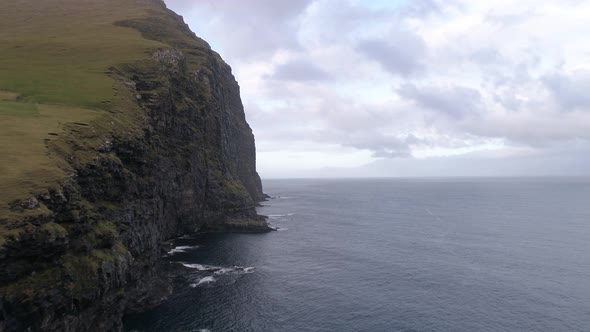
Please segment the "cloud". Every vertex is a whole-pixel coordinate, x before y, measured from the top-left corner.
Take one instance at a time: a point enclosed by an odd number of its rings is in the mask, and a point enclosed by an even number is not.
[[[477,114],[480,108],[481,98],[479,91],[468,87],[460,86],[423,86],[419,87],[414,84],[406,83],[401,86],[397,91],[399,95],[414,102],[420,107],[437,112],[452,118],[460,119],[466,116]]]
[[[330,79],[330,75],[314,64],[305,60],[295,60],[287,63],[276,66],[273,74],[266,77],[269,79],[289,81],[320,81]]]
[[[289,100],[289,103],[277,104],[262,110],[257,103],[247,103],[246,108],[251,110],[253,115],[249,120],[254,128],[266,128],[256,133],[258,142],[262,141],[267,142],[263,149],[276,149],[295,148],[299,146],[331,146],[335,145],[369,152],[373,157],[409,157],[411,153],[411,145],[418,143],[418,139],[412,135],[400,133],[400,129],[396,125],[396,120],[403,118],[405,113],[391,102],[367,103],[360,103],[352,98],[336,94],[328,90],[306,84],[289,85],[288,91],[282,91],[281,100]],[[306,98],[297,98],[304,94]],[[279,93],[274,90],[273,95]],[[286,146],[293,143],[293,147]]]
[[[416,16],[421,17],[428,15],[432,13],[440,12],[442,8],[435,0],[415,0],[410,2],[406,7],[403,7],[402,12],[403,15],[412,17]],[[446,1],[446,6],[452,6],[454,3],[454,1]]]
[[[460,155],[419,159],[381,159],[361,167],[337,168],[327,171],[319,170],[312,174],[305,174],[309,177],[317,176],[330,177],[356,177],[360,176],[385,177],[430,177],[443,175],[448,176],[482,176],[487,177],[516,176],[524,177],[539,176],[588,176],[587,166],[590,161],[590,146],[584,146],[562,151],[561,149],[545,151],[526,149],[515,149],[506,153],[502,153],[497,150],[474,152]]]
[[[557,73],[546,76],[543,81],[549,89],[555,99],[561,107],[561,110],[566,112],[576,110],[590,111],[590,71],[578,71],[571,74]]]
[[[357,50],[368,58],[380,64],[382,68],[396,75],[408,76],[422,72],[425,68],[424,58],[427,54],[427,47],[423,39],[419,36],[409,31],[395,30],[383,40],[375,39],[361,41],[357,45]]]
[[[490,164],[507,173],[525,170],[532,163],[525,161],[533,150],[538,162],[559,164],[550,171],[566,170],[566,161],[579,165],[590,142],[590,49],[585,32],[590,30],[590,2],[577,0],[558,2],[547,0],[497,1],[437,0],[391,1],[334,0],[254,0],[250,1],[210,0],[194,1],[166,0],[171,7],[180,11],[195,32],[213,45],[232,66],[240,85],[248,119],[256,135],[265,170],[271,167],[270,156],[297,156],[302,164],[319,165],[305,159],[321,160],[324,166],[331,160],[357,165],[390,158],[404,170],[425,166],[421,158],[438,157],[430,160],[433,174],[439,167],[442,176],[458,164],[486,165],[479,153],[493,153],[498,157]],[[501,167],[503,161],[527,166]]]
[[[201,0],[197,1],[181,0],[166,0],[167,5],[173,8],[179,8],[182,14],[184,13],[190,23],[193,19],[198,21],[196,32],[202,31],[215,40],[217,45],[221,45],[223,55],[233,58],[246,59],[259,58],[267,56],[279,48],[296,49],[300,47],[296,34],[297,28],[296,20],[312,2],[312,0],[254,0],[244,1],[222,0]]]

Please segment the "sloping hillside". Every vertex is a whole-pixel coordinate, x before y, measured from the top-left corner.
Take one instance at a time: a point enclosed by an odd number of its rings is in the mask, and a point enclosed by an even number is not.
[[[78,130],[87,130],[86,126],[93,120],[108,121],[103,119],[116,112],[131,113],[128,97],[116,91],[120,89],[120,82],[113,78],[112,68],[127,63],[149,58],[150,51],[165,45],[142,38],[139,31],[113,25],[118,21],[148,17],[150,10],[157,10],[158,6],[143,4],[139,6],[137,1],[89,1],[67,0],[36,1],[30,0],[10,0],[3,2],[0,14],[0,109],[0,186],[4,189],[0,194],[1,212],[7,213],[8,204],[20,199],[27,199],[50,186],[56,186],[66,175],[67,168],[63,163],[63,156],[46,148],[49,142],[59,140],[60,136],[68,135],[67,124],[78,123]],[[130,114],[115,118],[117,123],[126,121]]]

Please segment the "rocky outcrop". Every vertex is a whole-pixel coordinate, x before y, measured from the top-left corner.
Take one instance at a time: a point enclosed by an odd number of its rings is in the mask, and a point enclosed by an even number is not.
[[[153,51],[151,59],[111,68],[110,73],[117,83],[121,106],[136,110],[132,122],[121,123],[116,112],[93,125],[100,128],[111,126],[116,129],[98,131],[71,126],[69,140],[50,144],[49,150],[67,154],[70,176],[59,188],[51,188],[26,201],[14,202],[14,209],[29,215],[23,221],[2,220],[5,235],[0,245],[0,331],[114,331],[122,329],[121,319],[125,312],[134,312],[156,303],[170,291],[166,274],[160,266],[162,243],[171,238],[200,231],[270,231],[264,218],[256,215],[255,206],[264,196],[256,168],[254,136],[245,119],[239,88],[229,66],[203,41],[195,36],[177,15],[165,9],[162,1],[144,0],[161,8],[150,18],[116,23],[140,31],[145,38],[159,40],[164,46]]]

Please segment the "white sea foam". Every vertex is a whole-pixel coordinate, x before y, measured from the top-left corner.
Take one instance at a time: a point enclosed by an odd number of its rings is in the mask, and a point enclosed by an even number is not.
[[[181,263],[183,266],[200,271],[208,272],[212,272],[216,275],[235,274],[250,273],[254,273],[254,267],[233,266],[231,267],[222,267],[207,265],[199,264]]]
[[[295,215],[295,213],[288,213],[286,214],[271,214],[267,216],[271,219],[272,219],[276,220],[285,218],[286,217],[290,217]]]
[[[223,269],[222,267],[213,266],[207,265],[198,264],[180,263],[184,266],[188,268],[195,269],[199,271],[205,271],[214,272]]]
[[[168,251],[167,255],[172,255],[176,253],[181,253],[189,251],[187,250],[195,249],[199,248],[199,246],[178,246]]]
[[[231,268],[222,268],[214,272],[217,275],[221,275],[226,274],[230,272],[231,272],[235,271]]]
[[[220,270],[213,272],[217,275],[232,274],[253,273],[254,271],[254,267],[233,266],[233,267],[224,268],[218,269]]]
[[[215,278],[211,276],[207,276],[207,277],[202,278],[196,283],[191,284],[191,288],[192,286],[193,288],[204,284],[207,284],[215,282],[216,280]]]

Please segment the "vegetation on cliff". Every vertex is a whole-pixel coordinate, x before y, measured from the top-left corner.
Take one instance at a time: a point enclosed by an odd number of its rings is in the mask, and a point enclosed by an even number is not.
[[[157,285],[161,241],[200,229],[215,230],[262,231],[269,227],[254,211],[255,202],[263,198],[259,177],[256,173],[254,139],[245,119],[237,85],[229,67],[205,42],[195,36],[177,15],[166,9],[161,0],[44,0],[8,0],[0,12],[0,188],[0,301],[0,329],[87,330],[120,328],[120,317],[126,310],[146,304]]]

